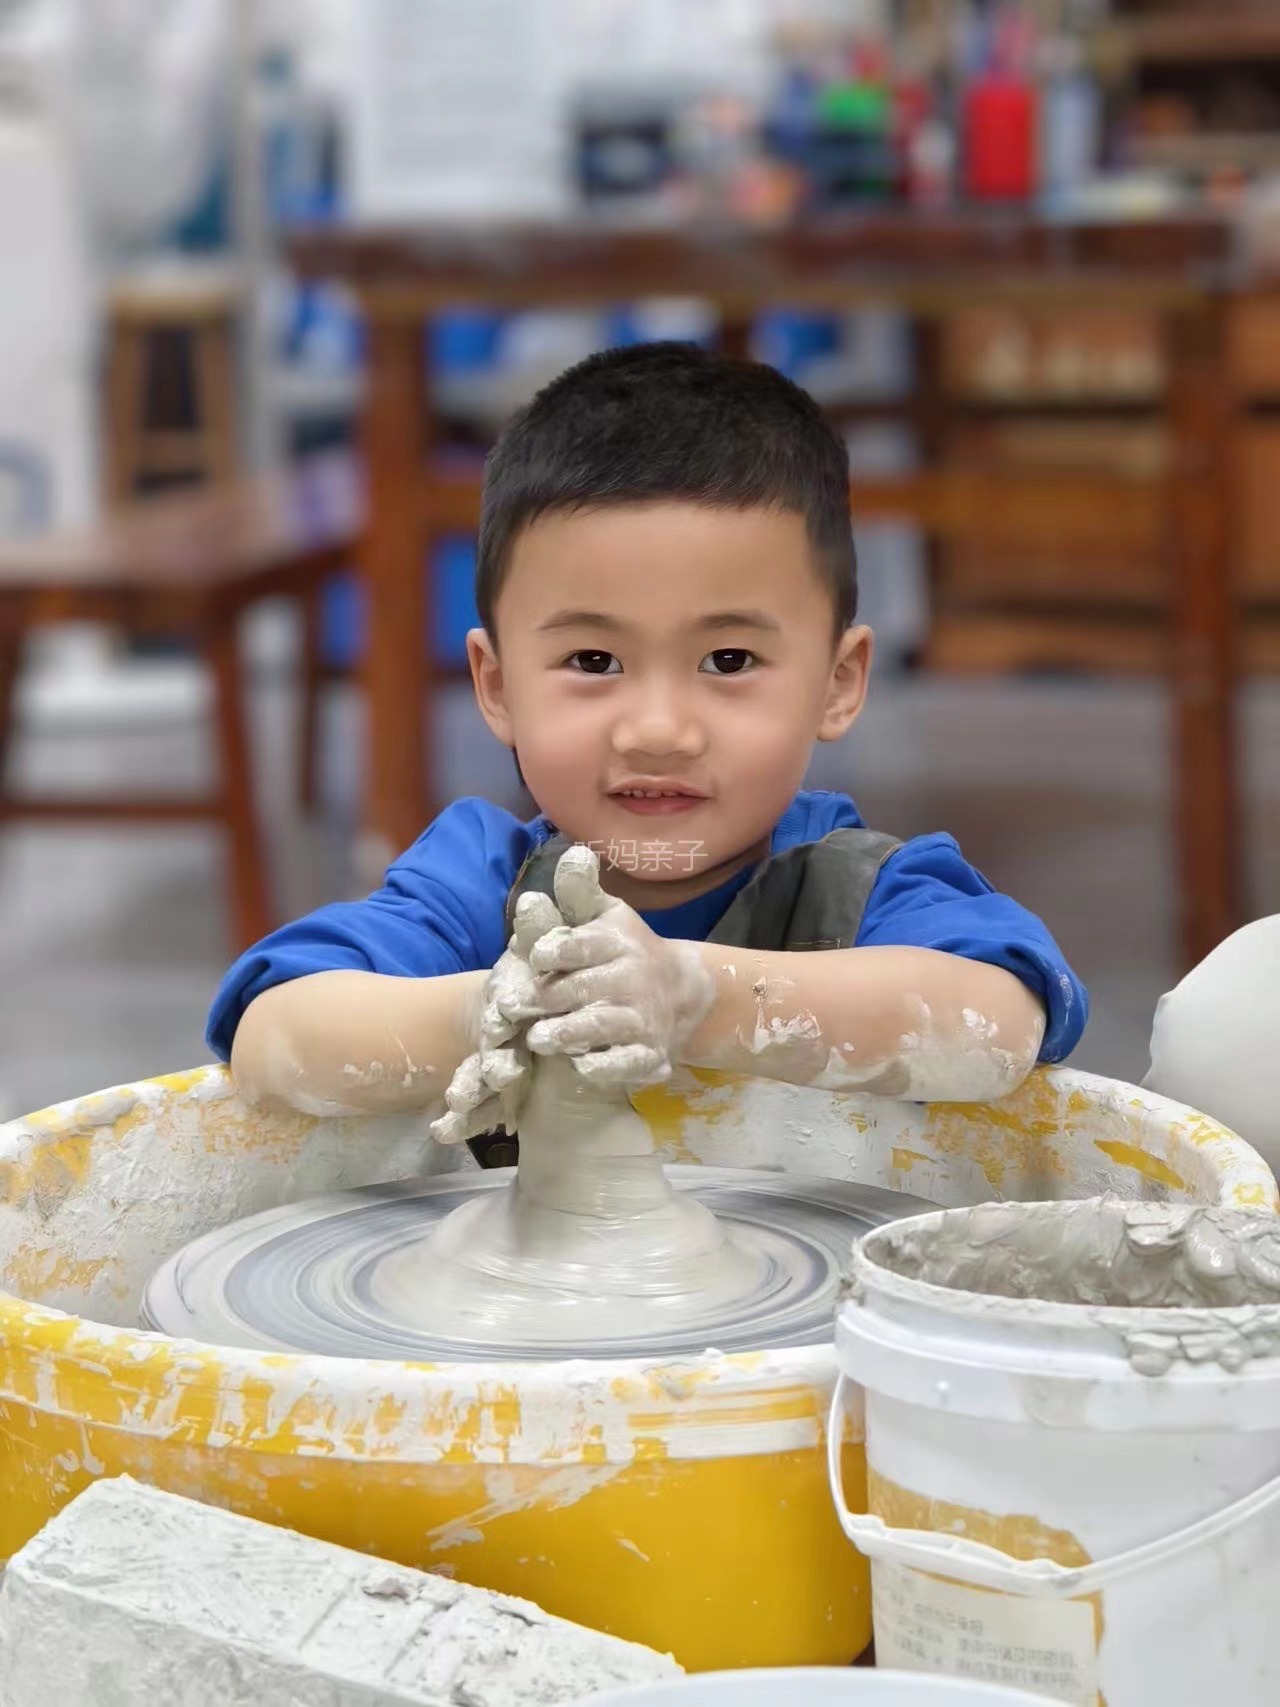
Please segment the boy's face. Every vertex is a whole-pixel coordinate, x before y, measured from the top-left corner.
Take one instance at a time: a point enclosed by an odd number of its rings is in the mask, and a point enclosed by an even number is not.
[[[606,888],[636,905],[664,907],[706,891],[767,852],[769,834],[803,779],[814,740],[835,740],[851,726],[863,702],[871,651],[869,630],[852,628],[833,643],[832,596],[814,566],[803,518],[789,511],[717,509],[695,503],[665,502],[545,515],[520,533],[495,610],[496,649],[483,630],[472,630],[468,643],[476,695],[491,730],[516,752],[528,787],[541,809],[569,838],[596,846]]]

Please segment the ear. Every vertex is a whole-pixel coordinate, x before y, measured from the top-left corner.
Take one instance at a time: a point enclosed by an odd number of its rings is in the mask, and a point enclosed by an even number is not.
[[[489,728],[506,747],[514,749],[512,722],[507,704],[503,672],[496,646],[484,627],[469,630],[466,639],[468,661],[478,706]]]
[[[872,631],[863,624],[849,628],[840,636],[828,683],[828,690],[816,739],[826,742],[838,740],[850,729],[860,713],[866,698],[874,647]]]

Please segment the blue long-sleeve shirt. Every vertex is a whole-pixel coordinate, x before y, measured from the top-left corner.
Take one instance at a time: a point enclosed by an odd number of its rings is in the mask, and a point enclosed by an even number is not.
[[[219,1058],[228,1059],[238,1022],[251,1001],[270,987],[322,970],[350,969],[417,978],[490,968],[506,949],[505,900],[527,855],[554,833],[544,816],[525,822],[485,800],[468,797],[450,805],[388,870],[383,887],[363,901],[330,904],[274,932],[236,961],[221,983],[208,1020],[207,1041]],[[885,859],[872,889],[854,946],[920,946],[1003,967],[1039,996],[1048,1017],[1039,1059],[1060,1062],[1075,1048],[1088,1018],[1088,996],[1042,921],[1010,898],[998,893],[966,862],[952,836],[933,834],[909,840]],[[852,799],[828,791],[801,791],[772,832],[772,853],[819,839],[835,829],[863,825]],[[667,938],[704,941],[750,874],[749,868],[705,895],[675,906],[640,912],[652,930]]]

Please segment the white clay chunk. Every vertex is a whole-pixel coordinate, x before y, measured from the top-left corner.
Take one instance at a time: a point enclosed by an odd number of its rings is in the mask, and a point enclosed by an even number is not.
[[[408,1569],[121,1479],[95,1483],[10,1561],[0,1592],[0,1701],[10,1707],[228,1707],[249,1702],[307,1707],[460,1707],[546,1707],[679,1674],[676,1662],[641,1647],[552,1618],[532,1604]]]

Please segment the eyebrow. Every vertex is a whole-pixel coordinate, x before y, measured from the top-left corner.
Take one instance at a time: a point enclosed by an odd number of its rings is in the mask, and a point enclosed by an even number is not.
[[[781,626],[776,618],[761,610],[744,609],[717,612],[700,619],[696,625],[701,630],[714,632],[747,628],[769,633],[779,633]],[[627,625],[619,619],[600,612],[570,609],[555,613],[538,626],[538,633],[551,633],[583,627],[612,632],[623,631]]]
[[[781,626],[777,619],[763,611],[751,609],[716,612],[701,620],[697,626],[709,631],[748,628],[770,633],[780,632]]]
[[[538,633],[552,633],[567,629],[586,627],[617,632],[625,626],[622,622],[603,613],[586,610],[570,610],[556,612],[539,625]]]

